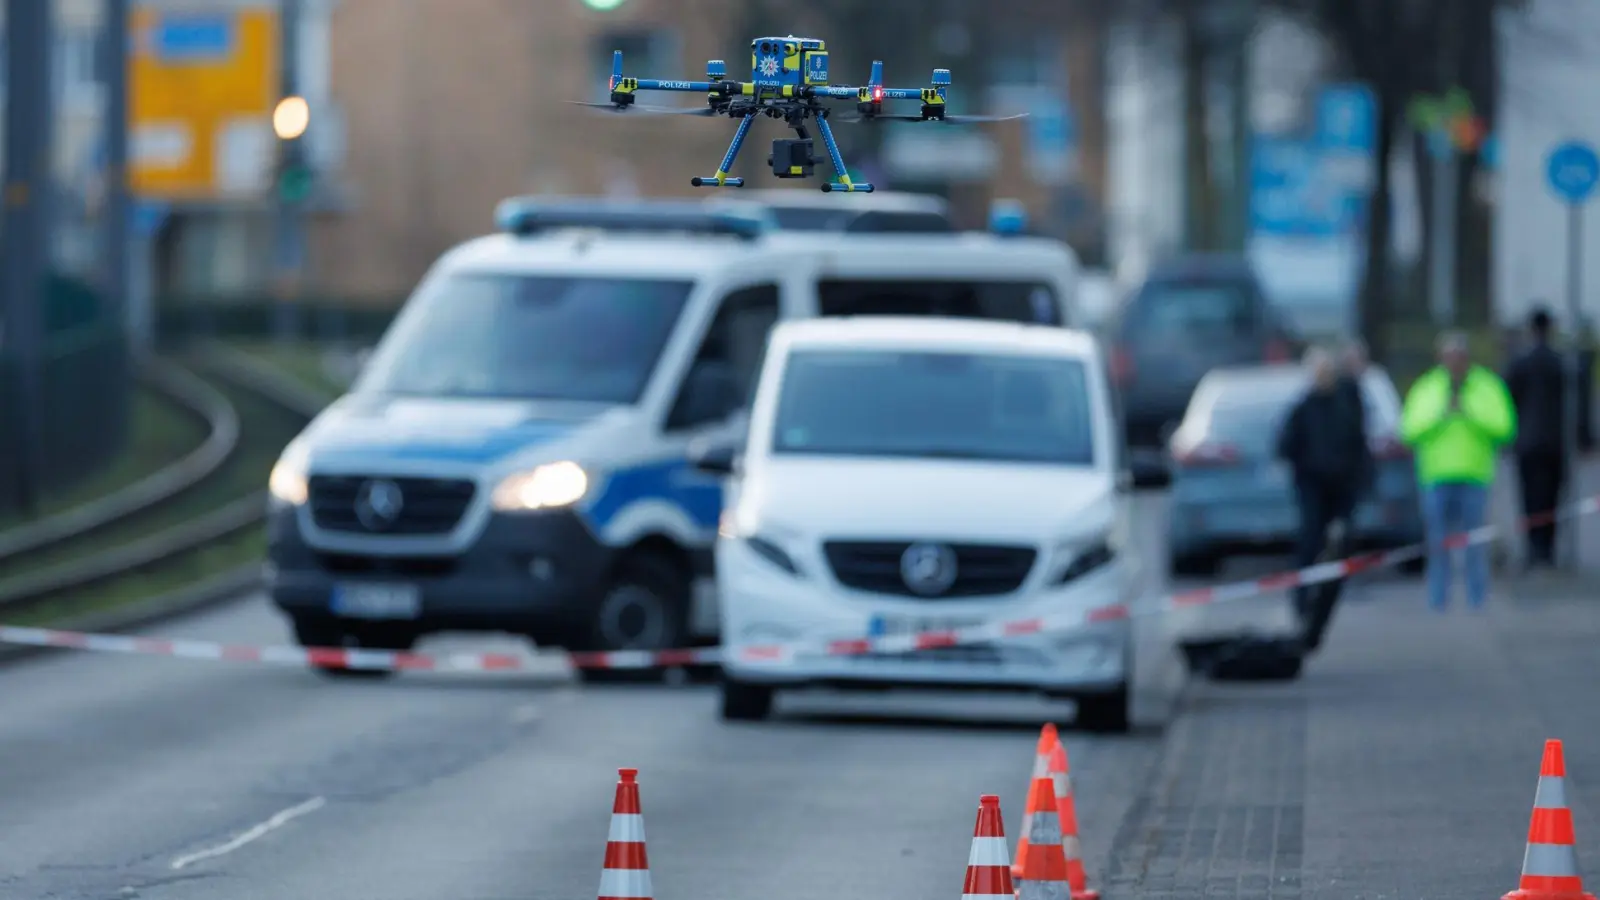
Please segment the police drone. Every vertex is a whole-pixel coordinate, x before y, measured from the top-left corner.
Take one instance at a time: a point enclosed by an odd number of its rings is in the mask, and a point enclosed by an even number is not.
[[[1005,116],[959,116],[946,113],[947,92],[952,80],[949,69],[933,69],[930,88],[890,88],[883,85],[883,61],[873,61],[868,84],[858,87],[829,84],[829,64],[825,41],[790,36],[757,38],[752,43],[752,81],[728,81],[725,61],[708,60],[704,82],[634,78],[623,74],[623,51],[614,51],[608,103],[577,103],[615,113],[728,117],[739,120],[738,128],[714,176],[692,178],[693,187],[744,187],[744,179],[728,175],[757,116],[783,120],[798,137],[774,140],[768,162],[777,179],[811,178],[818,161],[807,122],[813,119],[838,180],[820,185],[823,192],[873,192],[873,184],[851,180],[829,122],[915,121],[960,124],[1021,119],[1025,114]],[[707,108],[652,107],[636,103],[639,91],[704,92],[707,96]],[[921,101],[920,115],[888,115],[883,112],[885,101]],[[837,119],[823,101],[855,100],[856,115]]]

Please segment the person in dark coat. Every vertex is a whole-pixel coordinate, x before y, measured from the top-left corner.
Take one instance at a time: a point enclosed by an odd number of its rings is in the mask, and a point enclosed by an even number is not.
[[[1353,513],[1370,467],[1370,452],[1360,413],[1350,402],[1347,389],[1342,386],[1340,369],[1334,358],[1322,350],[1313,350],[1306,359],[1312,378],[1311,388],[1291,407],[1278,437],[1277,454],[1291,468],[1299,519],[1294,565],[1299,569],[1315,564],[1325,552],[1342,553]],[[1302,642],[1306,653],[1318,648],[1339,595],[1340,585],[1336,583],[1296,589],[1295,606],[1302,628]]]
[[[1524,516],[1539,516],[1556,510],[1568,467],[1567,452],[1566,361],[1551,345],[1552,318],[1548,312],[1538,308],[1529,319],[1530,344],[1510,365],[1506,382],[1520,424],[1514,447]],[[1557,523],[1547,518],[1538,520],[1527,530],[1527,562],[1530,567],[1555,565]]]
[[[1594,402],[1593,391],[1595,380],[1596,336],[1592,323],[1585,317],[1579,330],[1579,376],[1578,389],[1579,409],[1578,448],[1581,453],[1589,453],[1595,449],[1594,423]]]
[[[1339,391],[1349,406],[1362,435],[1368,435],[1368,401],[1361,384],[1370,363],[1365,344],[1356,339],[1345,346],[1340,360]],[[1370,452],[1363,452],[1361,460],[1363,466],[1359,480],[1358,501],[1372,489],[1376,475],[1375,461]]]

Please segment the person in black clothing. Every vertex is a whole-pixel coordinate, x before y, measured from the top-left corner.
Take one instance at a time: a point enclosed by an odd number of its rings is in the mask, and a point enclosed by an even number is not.
[[[1349,406],[1355,419],[1356,426],[1362,435],[1367,435],[1367,399],[1361,384],[1369,363],[1366,345],[1357,339],[1345,346],[1340,362],[1342,369],[1339,376],[1338,390]],[[1370,453],[1362,453],[1360,461],[1364,464],[1358,480],[1358,502],[1372,487],[1376,476],[1375,463]]]
[[[1505,380],[1517,414],[1518,429],[1515,450],[1524,515],[1531,516],[1545,515],[1556,509],[1567,469],[1566,397],[1567,383],[1566,361],[1550,344],[1552,320],[1548,312],[1538,308],[1530,318],[1531,345],[1512,362]],[[1556,522],[1544,518],[1527,529],[1527,564],[1531,567],[1555,565]]]
[[[1312,375],[1311,389],[1292,406],[1278,437],[1277,452],[1291,469],[1300,520],[1294,565],[1301,568],[1314,564],[1325,551],[1341,552],[1352,514],[1370,468],[1370,453],[1361,415],[1351,403],[1334,358],[1320,350],[1313,350],[1306,359]],[[1339,595],[1340,585],[1332,584],[1298,588],[1295,597],[1296,611],[1302,625],[1302,648],[1307,653],[1319,647]]]

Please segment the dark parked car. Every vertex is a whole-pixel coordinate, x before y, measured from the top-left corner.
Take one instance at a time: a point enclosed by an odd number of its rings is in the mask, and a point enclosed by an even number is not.
[[[1304,347],[1284,315],[1269,303],[1249,262],[1240,256],[1195,254],[1158,264],[1119,308],[1109,327],[1111,374],[1119,389],[1134,475],[1139,484],[1159,483],[1167,477],[1165,449],[1168,438],[1178,425],[1201,378],[1213,368],[1289,361],[1297,357]]]
[[[1173,437],[1170,450],[1173,461],[1168,542],[1172,575],[1211,576],[1228,557],[1288,552],[1299,527],[1290,471],[1276,455],[1277,439],[1287,412],[1309,386],[1307,374],[1297,365],[1218,369],[1202,380],[1184,420]],[[1377,469],[1371,491],[1357,507],[1352,525],[1356,545],[1364,549],[1400,547],[1423,541],[1423,529],[1414,464],[1409,450],[1397,440],[1402,401],[1390,377],[1378,367],[1369,367],[1361,383],[1369,438]],[[1420,561],[1407,567],[1411,572],[1420,571]]]

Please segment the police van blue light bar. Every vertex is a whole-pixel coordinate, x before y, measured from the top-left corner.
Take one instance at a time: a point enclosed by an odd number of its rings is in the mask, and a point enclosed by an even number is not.
[[[1028,225],[1026,206],[1019,200],[1006,198],[994,200],[991,205],[989,220],[990,232],[1001,235],[1019,235],[1025,233]]]
[[[774,229],[769,217],[753,211],[708,208],[699,202],[671,201],[582,199],[556,200],[526,197],[503,200],[495,210],[496,227],[504,232],[523,237],[558,229],[588,229],[624,233],[658,233],[669,232],[732,236],[752,241]]]

